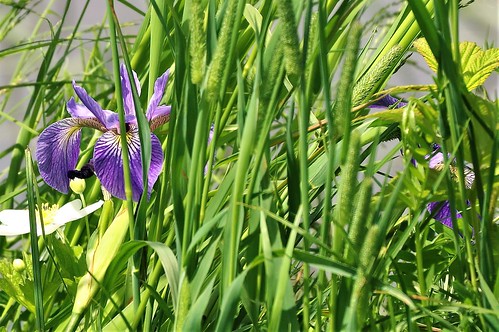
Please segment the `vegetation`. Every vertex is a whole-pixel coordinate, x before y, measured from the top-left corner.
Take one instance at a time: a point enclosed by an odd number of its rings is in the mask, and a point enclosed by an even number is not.
[[[377,11],[375,18],[366,16],[372,1],[228,0],[150,1],[146,13],[129,1],[102,1],[102,12],[88,12],[89,1],[80,3],[76,24],[67,23],[78,2],[68,0],[60,14],[51,1],[41,10],[38,1],[1,1],[0,41],[16,39],[15,45],[0,48],[1,67],[16,63],[10,83],[0,86],[0,123],[6,127],[16,125],[17,139],[12,146],[2,146],[1,161],[9,165],[0,175],[0,320],[0,330],[81,331],[93,330],[194,331],[302,330],[369,331],[405,330],[499,331],[498,151],[499,143],[499,106],[482,85],[499,67],[499,50],[459,40],[458,1],[409,0]],[[408,76],[404,86],[389,87],[392,74],[408,64],[409,55],[423,59],[433,74],[433,84],[417,85]],[[37,19],[30,37],[15,37],[16,28]],[[119,13],[125,9],[142,18],[138,27],[124,21]],[[83,20],[96,13],[101,23],[85,26]]]

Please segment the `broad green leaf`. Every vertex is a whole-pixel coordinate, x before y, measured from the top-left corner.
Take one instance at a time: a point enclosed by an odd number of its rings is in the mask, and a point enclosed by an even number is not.
[[[246,4],[244,10],[243,14],[245,18],[251,26],[255,32],[260,32],[261,29],[262,17],[258,10],[253,6],[250,4]]]
[[[461,65],[463,73],[463,78],[469,91],[474,89],[483,84],[493,71],[499,68],[499,48],[493,48],[483,51],[475,42],[462,42],[459,46],[461,61]],[[419,39],[414,42],[414,46],[417,50],[424,58],[430,68],[435,72],[437,72],[438,64],[425,39]]]
[[[24,285],[30,283],[30,284],[34,283],[30,280],[24,280],[19,272],[15,271],[11,262],[6,259],[2,259],[0,262],[0,287],[1,291],[6,293],[9,297],[13,298],[18,302],[25,307],[31,312],[35,313],[35,307],[32,293],[25,293],[22,289]]]
[[[468,100],[471,105],[471,123],[473,126],[475,135],[472,142],[467,136],[465,139],[465,144],[467,148],[465,151],[465,159],[471,161],[470,149],[476,149],[481,163],[483,166],[490,165],[492,153],[494,146],[494,140],[499,130],[499,110],[496,104],[490,101],[470,93],[468,96]]]

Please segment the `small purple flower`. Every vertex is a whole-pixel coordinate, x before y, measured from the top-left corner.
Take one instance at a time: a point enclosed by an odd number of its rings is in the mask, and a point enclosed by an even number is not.
[[[97,102],[87,94],[85,89],[77,85],[73,82],[73,88],[83,104],[76,103],[73,97],[67,103],[67,109],[71,117],[56,122],[49,126],[40,134],[36,153],[41,176],[48,185],[63,193],[68,193],[70,179],[68,175],[76,166],[80,150],[81,134],[81,128],[88,127],[104,132],[96,142],[91,165],[96,175],[105,189],[118,198],[125,199],[122,153],[118,114],[109,110],[103,110]],[[141,151],[140,143],[131,86],[125,66],[121,65],[120,72],[127,132],[127,148],[129,153],[133,200],[138,201],[143,191]],[[163,96],[169,75],[169,69],[156,80],[153,93],[147,109],[146,116],[152,131],[168,121],[171,107],[159,104]],[[157,137],[151,133],[151,147],[152,151],[150,167],[148,175],[148,195],[162,170],[163,154],[161,143]],[[135,83],[140,95],[140,84],[135,72],[133,72]]]
[[[401,108],[407,106],[407,103],[400,100],[390,95],[386,95],[368,107],[375,108],[391,108],[389,107],[396,108]]]
[[[450,202],[446,200],[447,201],[436,202],[432,202],[428,203],[427,208],[428,212],[433,216],[433,218],[449,228],[453,228],[451,215]],[[456,212],[456,219],[462,218],[462,215],[458,212]]]
[[[452,222],[450,206],[450,202],[446,200],[439,202],[431,202],[427,205],[427,209],[433,217],[436,220],[448,227],[452,228]],[[445,164],[443,154],[440,150],[440,146],[437,144],[433,144],[433,154],[425,157],[428,159],[428,168],[439,171],[443,170]],[[400,101],[400,100],[389,95],[388,94],[374,103],[369,107],[376,108],[399,108],[407,106],[407,103]],[[474,172],[470,169],[465,169],[466,177],[465,181],[468,188],[471,188],[474,178]],[[457,171],[453,165],[449,167],[453,174]],[[462,218],[462,214],[456,211],[456,219]],[[412,164],[416,165],[416,161],[414,159]],[[465,202],[469,205],[469,201]]]
[[[427,209],[434,219],[440,222],[444,225],[450,228],[453,228],[451,215],[450,202],[446,200],[439,202],[432,202],[427,205]],[[425,157],[430,160],[428,164],[429,168],[439,171],[443,170],[445,165],[443,152],[440,152],[440,146],[437,144],[433,144],[433,154]],[[472,170],[466,167],[465,170],[465,184],[468,189],[470,189],[474,181],[475,176]],[[457,171],[456,167],[450,164],[449,168],[453,177],[456,177]],[[463,218],[460,212],[456,211],[456,219]],[[469,200],[466,200],[467,206],[471,206]]]

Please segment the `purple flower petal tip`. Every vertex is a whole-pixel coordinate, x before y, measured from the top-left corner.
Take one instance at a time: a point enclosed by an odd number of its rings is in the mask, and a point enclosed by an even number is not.
[[[433,218],[449,228],[453,228],[451,214],[450,205],[449,201],[443,201],[441,202],[432,202],[427,205],[427,209],[433,216]],[[456,211],[456,218],[460,218],[462,217],[460,213]]]
[[[162,112],[157,109],[161,106],[158,106],[164,94],[165,88],[169,78],[170,69],[169,68],[166,72],[155,81],[154,90],[150,100],[146,114],[147,119],[150,121],[159,116],[163,116]],[[169,109],[168,112],[169,114]]]
[[[374,103],[369,106],[372,108],[388,108],[393,106],[395,108],[401,108],[407,106],[407,103],[400,100],[390,95],[385,95],[385,96],[378,100]]]

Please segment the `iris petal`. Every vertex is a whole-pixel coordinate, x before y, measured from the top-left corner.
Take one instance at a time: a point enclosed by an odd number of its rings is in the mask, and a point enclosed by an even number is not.
[[[166,72],[155,81],[154,90],[150,100],[146,114],[147,119],[150,121],[158,116],[164,115],[164,110],[157,110],[159,104],[164,94],[165,89],[169,76],[170,70],[169,72],[169,68]],[[168,112],[169,114],[169,109]]]
[[[427,206],[428,211],[432,214],[434,219],[440,222],[444,225],[450,228],[453,228],[451,214],[450,205],[450,201],[443,201],[441,202],[430,202]],[[456,211],[456,219],[462,218],[462,215]]]
[[[400,100],[390,95],[385,95],[385,96],[378,100],[368,107],[373,108],[388,108],[394,106],[394,108],[401,108],[407,106],[407,103]]]
[[[94,150],[94,165],[96,174],[102,184],[112,195],[121,199],[126,199],[124,183],[122,152],[120,136],[113,132],[106,132],[97,140]],[[140,147],[140,142],[137,127],[132,127],[128,133],[128,139],[127,146],[129,155],[132,186],[132,197],[134,201],[138,201],[143,191],[141,154]],[[158,178],[162,168],[163,154],[160,141],[155,135],[151,134],[151,142],[152,148],[151,165],[149,170],[148,185],[148,193],[150,194],[152,187]]]
[[[438,153],[433,153],[435,154],[431,156],[429,162],[429,168],[434,169],[440,170],[444,164],[444,160],[443,153],[441,152],[436,152]]]
[[[71,98],[67,103],[67,109],[69,113],[72,117],[79,118],[95,118],[95,115],[85,106],[76,102],[72,96]]]
[[[122,90],[122,94],[124,103],[125,115],[135,115],[135,108],[134,104],[132,91],[130,82],[126,67],[123,63],[120,67],[120,71]],[[134,79],[138,94],[141,95],[141,87],[136,72],[132,71]]]
[[[74,169],[77,163],[79,152],[80,142],[81,120],[70,118],[58,121],[46,128],[40,135],[38,140],[36,156],[37,157],[40,174],[46,183],[57,190],[63,193],[67,193],[69,189],[69,179],[67,175],[68,171]]]
[[[90,111],[105,128],[109,129],[118,128],[119,126],[119,121],[118,114],[114,112],[107,110],[103,110],[97,102],[93,98],[89,96],[85,89],[75,84],[73,80],[73,88],[85,107]]]
[[[171,106],[159,106],[155,109],[154,113],[150,119],[148,115],[148,119],[150,122],[150,127],[151,131],[153,131],[157,128],[169,121],[170,118]]]

